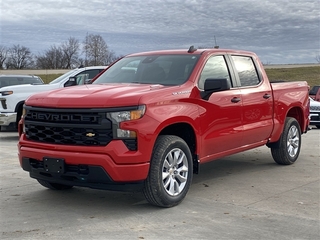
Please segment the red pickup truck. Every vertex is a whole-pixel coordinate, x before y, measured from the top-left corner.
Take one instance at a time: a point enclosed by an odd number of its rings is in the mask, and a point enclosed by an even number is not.
[[[308,84],[304,82],[288,82],[270,83],[262,65],[257,56],[251,52],[220,49],[197,49],[190,47],[189,49],[146,52],[128,55],[117,61],[94,80],[92,84],[79,86],[34,94],[25,101],[24,112],[19,127],[20,138],[18,148],[21,167],[46,188],[59,190],[79,186],[101,189],[135,191],[142,190],[148,202],[159,207],[171,207],[180,203],[187,194],[194,173],[198,173],[201,164],[233,154],[265,145],[269,147],[276,163],[284,165],[292,164],[297,160],[301,146],[301,134],[307,132],[309,111]]]

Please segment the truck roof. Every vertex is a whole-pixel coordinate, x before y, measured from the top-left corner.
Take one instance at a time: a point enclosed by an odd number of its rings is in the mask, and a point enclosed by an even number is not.
[[[224,49],[208,48],[204,49],[200,49],[192,48],[194,46],[192,46],[188,49],[181,49],[163,50],[149,51],[145,52],[133,53],[126,56],[132,56],[151,55],[157,55],[180,54],[187,54],[187,53],[191,54],[195,54],[197,55],[205,53],[228,53],[250,55],[256,55],[255,53],[248,51],[242,50]]]

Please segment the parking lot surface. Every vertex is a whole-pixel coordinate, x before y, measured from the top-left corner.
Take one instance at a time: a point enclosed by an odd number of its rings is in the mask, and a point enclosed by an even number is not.
[[[195,175],[190,189],[184,201],[178,206],[166,209],[154,207],[147,203],[142,193],[117,192],[75,187],[65,191],[52,191],[41,186],[24,171],[20,167],[17,155],[17,147],[18,137],[16,132],[0,132],[0,239],[66,239],[70,240],[77,239],[176,239],[235,239],[239,240],[260,239],[272,240],[320,239],[320,170],[319,166],[320,154],[320,130],[315,128],[302,136],[302,149],[299,158],[295,164],[288,166],[277,165],[272,159],[270,151],[266,146],[224,158],[201,166],[199,175]]]

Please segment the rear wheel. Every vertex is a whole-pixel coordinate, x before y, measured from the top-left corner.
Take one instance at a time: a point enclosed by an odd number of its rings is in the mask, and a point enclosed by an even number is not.
[[[275,162],[282,165],[289,165],[294,163],[297,159],[299,155],[301,146],[301,130],[299,124],[295,118],[287,117],[289,118],[286,118],[284,129],[282,134],[278,142],[272,145],[271,150],[272,155]]]
[[[43,186],[50,189],[55,190],[61,190],[70,189],[74,186],[70,185],[67,185],[55,183],[50,182],[43,180],[37,179],[38,182]]]
[[[192,158],[189,147],[184,140],[177,136],[163,135],[158,138],[154,147],[150,167],[149,174],[143,190],[145,196],[148,202],[156,206],[163,207],[172,207],[179,204],[183,200],[187,193],[191,184],[193,171]]]

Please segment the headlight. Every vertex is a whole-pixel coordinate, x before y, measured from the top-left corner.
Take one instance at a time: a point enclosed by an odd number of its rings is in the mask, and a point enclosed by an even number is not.
[[[107,117],[111,119],[113,123],[114,127],[114,135],[118,138],[134,138],[136,137],[136,133],[135,131],[125,130],[120,128],[120,123],[125,121],[136,120],[142,118],[145,112],[145,105],[142,105],[137,108],[138,109],[132,110],[115,112],[107,113]]]
[[[24,106],[23,108],[21,118],[25,119],[24,118],[26,114],[26,110]],[[24,120],[22,120],[23,122],[22,128],[22,132],[25,133],[25,124]]]
[[[13,91],[2,91],[1,94],[3,96],[5,96],[13,94]]]
[[[22,114],[21,118],[22,116],[22,118],[26,115],[26,111],[25,107],[23,107]]]

